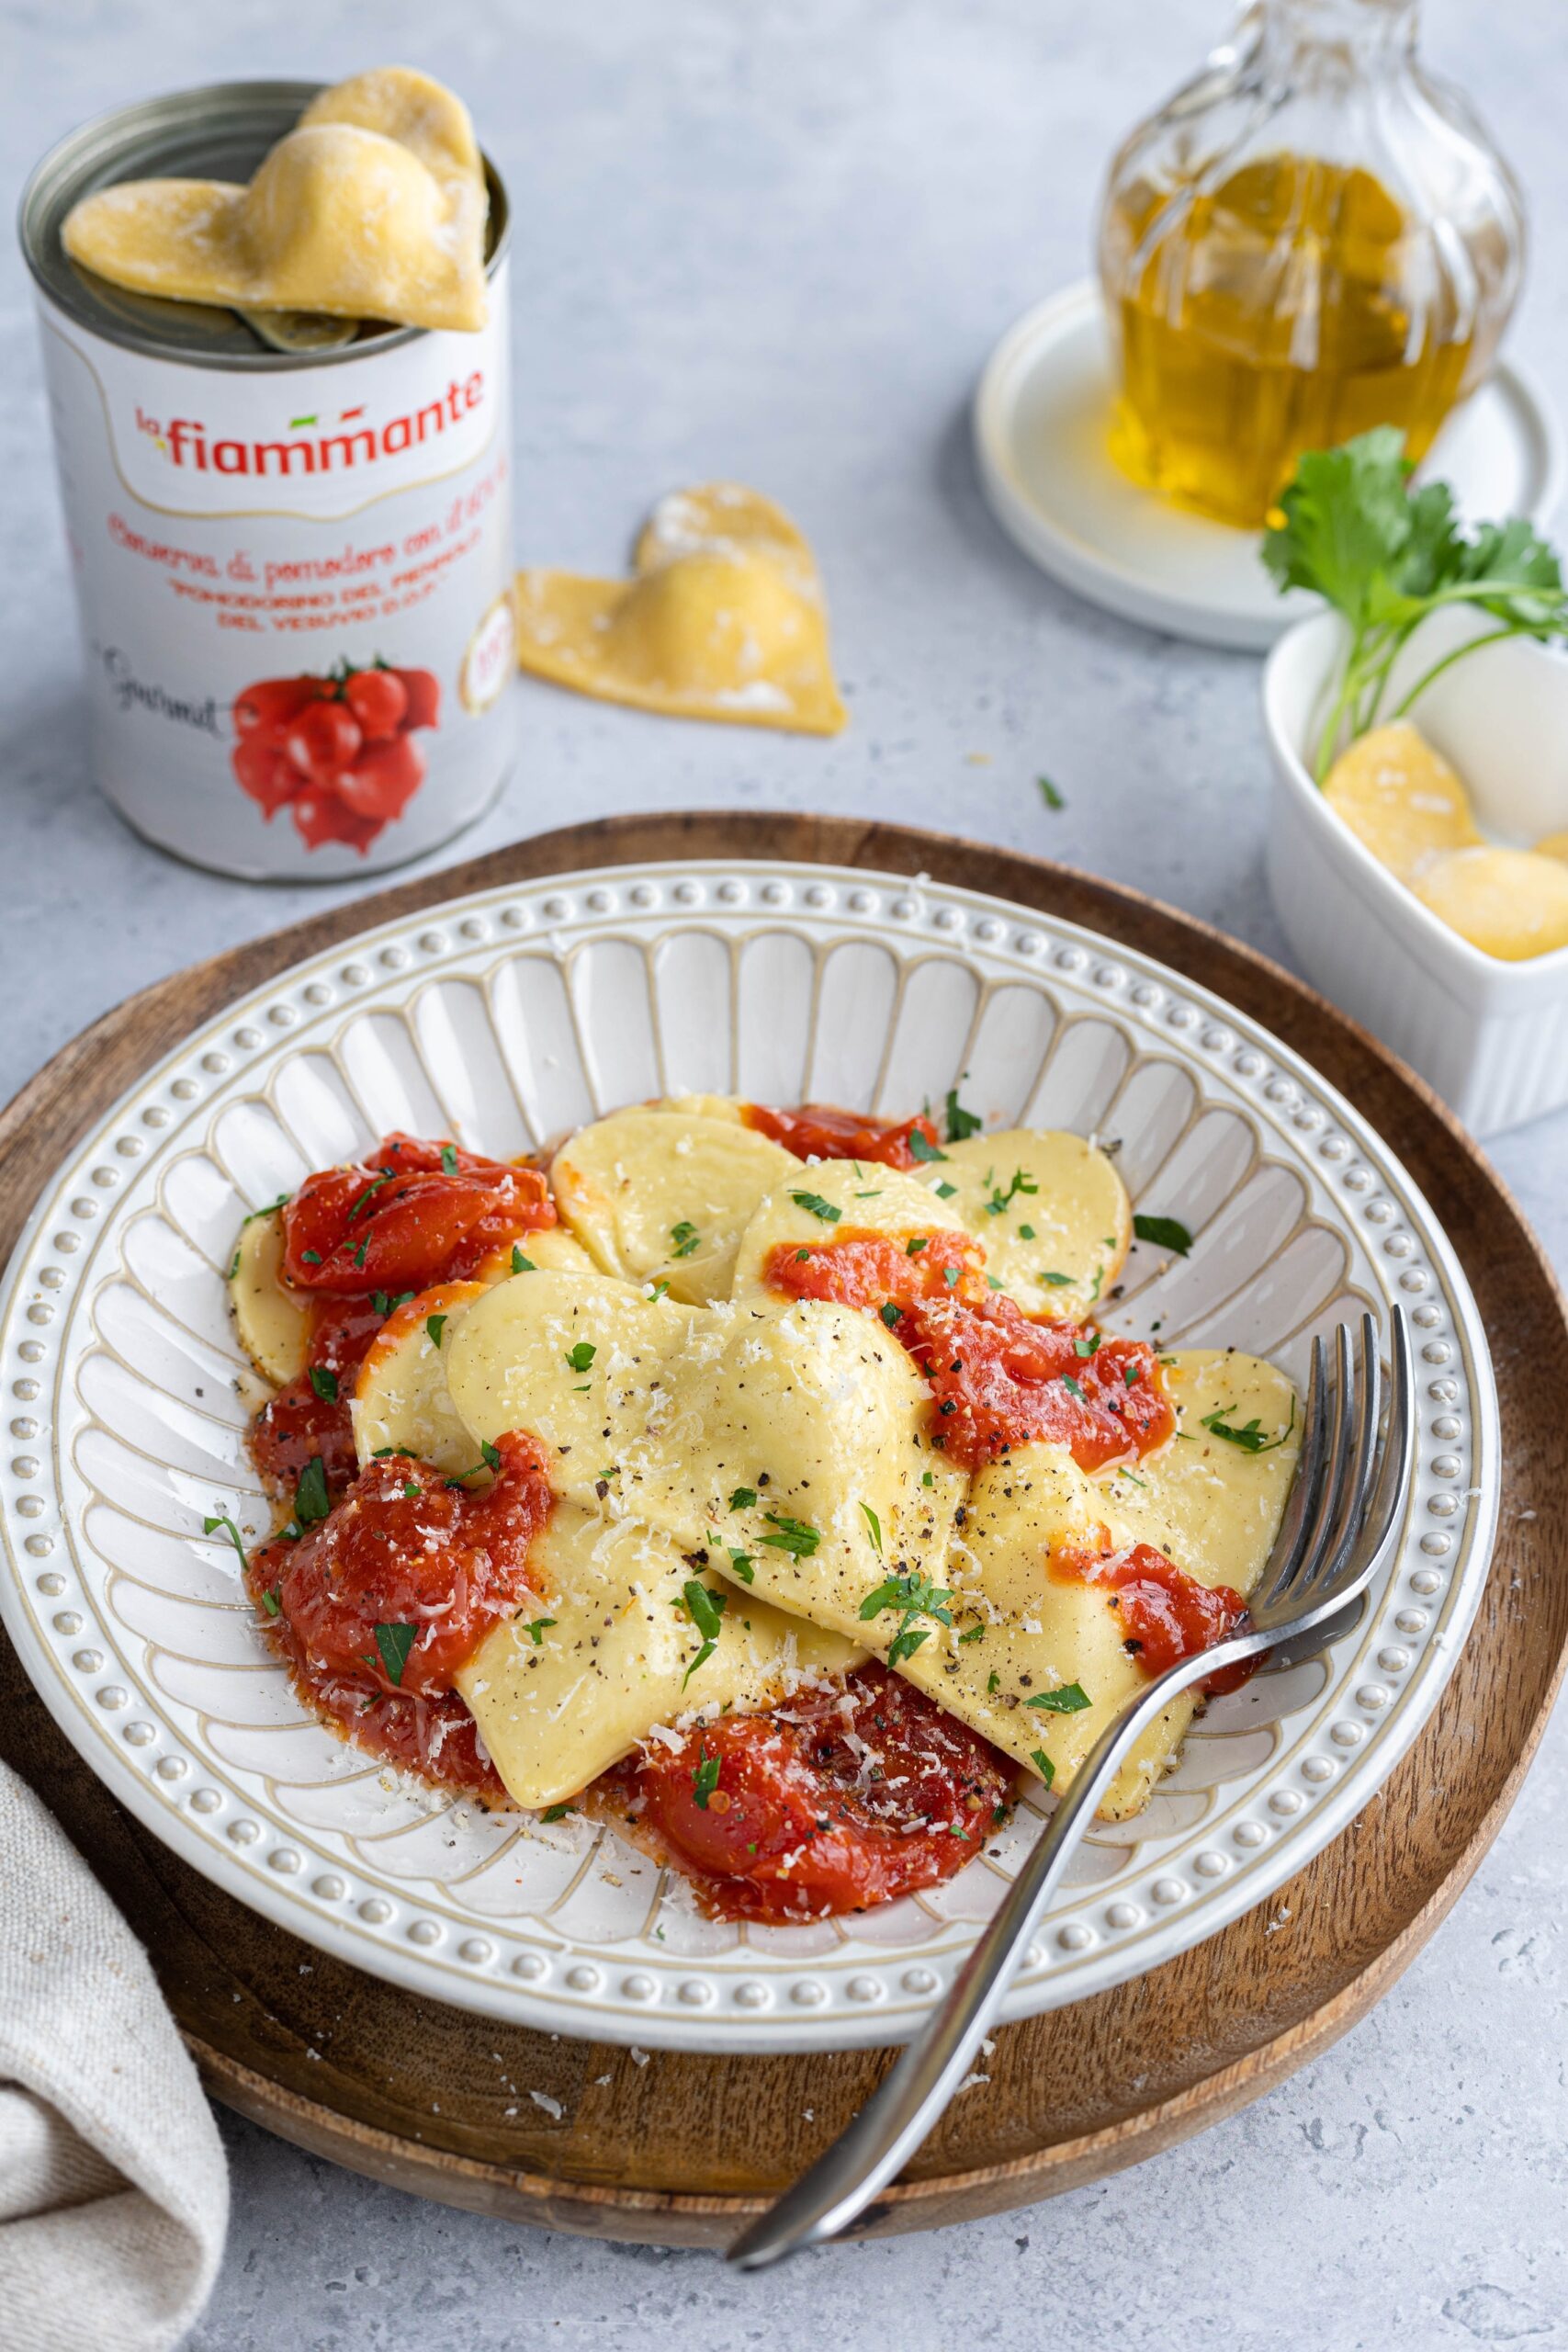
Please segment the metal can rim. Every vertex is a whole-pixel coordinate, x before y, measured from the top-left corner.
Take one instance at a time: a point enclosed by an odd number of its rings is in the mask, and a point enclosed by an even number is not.
[[[70,279],[49,275],[37,217],[54,192],[55,182],[74,157],[85,162],[112,149],[112,133],[121,125],[126,135],[158,107],[169,107],[171,127],[186,114],[193,122],[243,102],[258,108],[290,106],[298,112],[331,84],[268,78],[219,82],[118,105],[89,119],[55,141],[28,175],[18,204],[17,232],[23,254],[42,299],[92,334],[157,359],[224,372],[285,374],[364,360],[407,345],[436,331],[411,325],[335,348],[301,353],[210,351],[164,339],[91,309],[85,298],[72,301]],[[487,150],[479,152],[491,198],[491,219],[499,198],[499,228],[486,265],[486,281],[492,281],[510,251],[512,227],[510,199],[505,182]]]

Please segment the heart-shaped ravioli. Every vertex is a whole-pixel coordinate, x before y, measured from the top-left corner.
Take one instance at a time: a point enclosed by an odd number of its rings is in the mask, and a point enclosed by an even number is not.
[[[636,1283],[662,1282],[673,1298],[697,1304],[729,1295],[739,1239],[763,1198],[799,1171],[799,1163],[784,1148],[732,1119],[672,1105],[624,1110],[581,1129],[557,1152],[549,1174],[559,1215],[601,1270]]]
[[[774,503],[739,484],[716,483],[672,493],[661,501],[638,537],[631,580],[608,580],[543,569],[524,570],[515,581],[520,663],[529,673],[593,696],[675,716],[830,734],[847,723],[831,670],[824,599],[810,547]]]
[[[486,322],[483,247],[487,198],[479,156],[466,108],[440,85],[406,68],[387,68],[362,74],[321,93],[265,158],[250,185],[166,179],[119,183],[85,197],[68,215],[62,234],[71,258],[111,283],[151,296],[268,311],[301,311],[470,331]]]

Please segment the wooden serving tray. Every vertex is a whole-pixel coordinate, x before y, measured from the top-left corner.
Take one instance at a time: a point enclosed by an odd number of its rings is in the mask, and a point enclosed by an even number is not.
[[[1307,1057],[1396,1148],[1458,1248],[1497,1352],[1506,1494],[1495,1557],[1475,1625],[1440,1702],[1414,1748],[1348,1831],[1268,1903],[1148,1976],[999,2032],[987,2082],[965,2094],[863,2226],[878,2234],[943,2224],[1039,2199],[1159,2151],[1240,2107],[1327,2047],[1388,1989],[1454,1903],[1499,1828],[1534,1751],[1568,1655],[1568,1537],[1560,1506],[1568,1479],[1568,1330],[1562,1295],[1518,1212],[1479,1151],[1430,1093],[1367,1035],[1284,972],[1201,924],[1129,891],[1044,862],[899,826],[756,813],[695,813],[622,819],[563,829],[239,946],[142,991],[78,1036],[0,1114],[0,1244],[8,1253],[37,1192],[86,1126],[197,1021],[305,956],[464,892],[600,865],[716,856],[817,861],[937,876],[1095,928],[1216,990]],[[299,2144],[378,2179],[455,2205],[568,2231],[656,2244],[720,2246],[849,2120],[891,2060],[886,2051],[788,2057],[642,2053],[505,2026],[405,1993],[319,1953],[209,1884],[120,1809],[54,1725],[0,1634],[0,1751],[43,1795],[141,1939],[212,2096]]]

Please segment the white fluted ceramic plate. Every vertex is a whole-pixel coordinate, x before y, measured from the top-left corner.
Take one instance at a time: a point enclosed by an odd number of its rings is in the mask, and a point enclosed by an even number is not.
[[[1095,935],[979,895],[833,867],[625,866],[470,898],[301,965],[186,1039],[104,1120],[47,1189],[17,1250],[0,1315],[0,1358],[12,1441],[0,1475],[0,1610],[54,1717],[114,1792],[193,1866],[308,1941],[425,1995],[561,2031],[698,2050],[830,2048],[907,2037],[951,1976],[1034,1826],[1030,1807],[948,1887],[850,1921],[783,1928],[719,1925],[610,1831],[451,1804],[339,1743],[301,1709],[252,1621],[231,1550],[200,1528],[219,1510],[258,1531],[266,1516],[248,1464],[222,1274],[241,1214],[396,1125],[510,1155],[604,1111],[662,1091],[730,1091],[781,1103],[818,1098],[899,1115],[957,1080],[991,1125],[1063,1125],[1114,1141],[1135,1203],[1185,1220],[1198,1239],[1186,1262],[1134,1249],[1111,1323],[1177,1345],[1237,1344],[1303,1375],[1311,1335],[1366,1303],[1412,1311],[1421,1374],[1419,1470],[1396,1559],[1357,1627],[1324,1659],[1269,1673],[1211,1707],[1144,1815],[1089,1838],[1011,1994],[1010,2016],[1090,1995],[1169,1958],[1271,1894],[1371,1797],[1430,1713],[1471,1621],[1485,1575],[1498,1505],[1499,1444],[1492,1372],[1473,1302],[1445,1238],[1392,1153],[1300,1059],[1221,1001]]]

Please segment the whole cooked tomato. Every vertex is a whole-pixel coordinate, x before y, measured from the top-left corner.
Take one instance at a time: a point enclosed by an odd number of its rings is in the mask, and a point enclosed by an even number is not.
[[[458,1279],[511,1237],[556,1222],[544,1175],[535,1169],[483,1160],[446,1145],[428,1145],[393,1134],[385,1137],[368,1164],[312,1173],[283,1210],[286,1279],[299,1289],[356,1295],[423,1289],[438,1279]]]
[[[333,777],[333,789],[345,807],[355,814],[386,821],[397,818],[420,786],[426,770],[423,752],[410,736],[400,734],[389,741],[367,743],[352,763]]]
[[[351,673],[344,689],[346,701],[367,742],[382,741],[395,735],[406,718],[409,707],[408,690],[400,675],[388,668],[377,667]]]
[[[359,752],[365,737],[348,705],[341,701],[316,701],[306,707],[287,730],[283,747],[297,768],[314,784],[327,784],[352,763]]]

